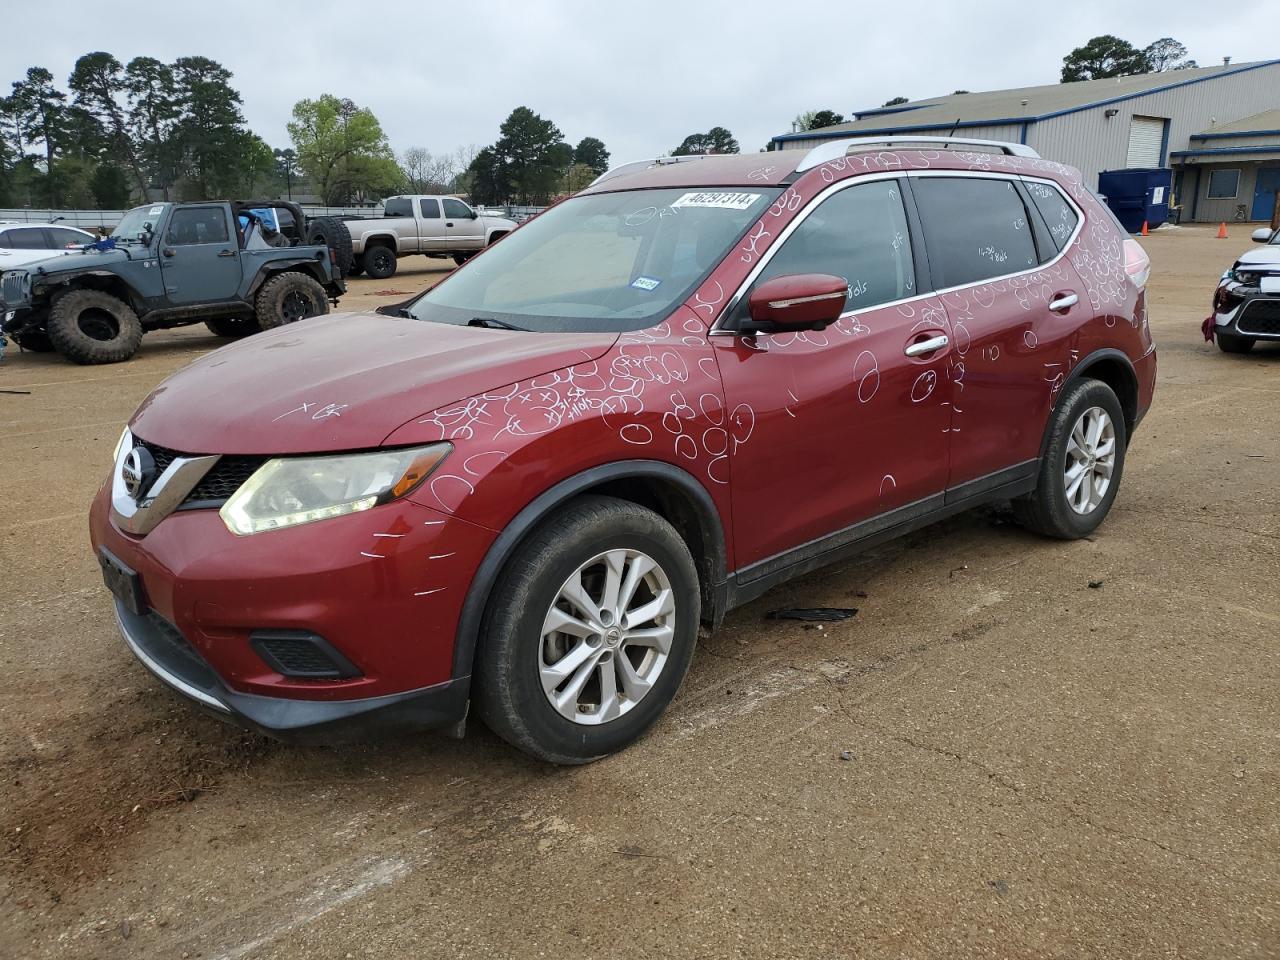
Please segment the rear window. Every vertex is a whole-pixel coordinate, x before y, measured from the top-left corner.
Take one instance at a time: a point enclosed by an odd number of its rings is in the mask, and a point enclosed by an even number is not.
[[[1003,179],[956,177],[922,177],[913,181],[913,189],[928,247],[930,267],[935,286],[942,288],[965,285],[1034,268],[1039,263],[1026,208],[1014,183]]]
[[[1025,185],[1034,204],[1045,222],[1055,247],[1059,252],[1063,249],[1077,226],[1079,218],[1075,210],[1056,187],[1035,181],[1026,181]]]
[[[384,217],[412,217],[413,213],[412,200],[405,198],[394,198],[386,201],[384,208]]]

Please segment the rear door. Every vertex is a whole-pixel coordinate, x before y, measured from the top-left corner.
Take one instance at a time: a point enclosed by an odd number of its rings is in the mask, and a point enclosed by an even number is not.
[[[12,269],[62,254],[63,250],[53,248],[52,243],[44,226],[8,226],[0,231],[0,270]]]
[[[484,244],[484,226],[474,211],[465,203],[455,198],[441,198],[449,246],[452,250],[474,250],[482,248]]]
[[[417,200],[420,245],[418,250],[425,252],[445,251],[449,247],[439,198],[424,197]]]
[[[1063,247],[1077,231],[1078,213],[1055,189],[1054,227],[1044,224],[1019,178],[1013,176],[962,174],[915,176],[911,183],[927,246],[932,283],[941,294],[952,329],[954,343],[946,374],[952,385],[948,489],[962,487],[961,495],[999,486],[1034,470],[1054,389],[1065,377],[1064,361],[1077,328],[1092,314],[1080,280],[1049,234],[1055,229]]]
[[[935,298],[920,298],[907,212],[899,179],[850,181],[798,215],[803,218],[769,258],[722,323],[731,326],[745,314],[750,290],[771,277],[820,272],[844,278],[850,287],[844,316],[829,328],[798,333],[712,336],[731,420],[730,443],[735,550],[739,569],[836,533],[856,538],[858,522],[934,497],[939,505],[946,480],[949,417],[946,347],[913,358],[906,352],[913,344],[949,334],[946,313]]]
[[[174,305],[219,302],[236,297],[242,278],[242,272],[238,242],[230,224],[228,208],[222,205],[193,205],[174,207],[160,244],[160,261],[167,299]]]

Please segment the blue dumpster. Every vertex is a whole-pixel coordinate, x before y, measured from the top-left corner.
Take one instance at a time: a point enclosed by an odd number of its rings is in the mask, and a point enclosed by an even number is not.
[[[1100,172],[1099,177],[1099,191],[1123,227],[1130,233],[1139,233],[1145,221],[1152,229],[1168,220],[1172,172],[1171,168],[1134,168]]]

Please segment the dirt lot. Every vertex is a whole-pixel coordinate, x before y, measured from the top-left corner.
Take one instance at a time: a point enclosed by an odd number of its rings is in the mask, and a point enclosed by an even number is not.
[[[222,726],[169,698],[119,641],[86,537],[86,510],[123,421],[161,377],[217,344],[201,327],[150,336],[130,364],[90,369],[14,352],[0,366],[0,400],[0,669],[0,956],[7,957],[965,957],[1280,957],[1280,348],[1232,358],[1203,343],[1197,330],[1217,275],[1247,241],[1239,226],[1229,242],[1197,227],[1153,234],[1152,320],[1161,355],[1157,402],[1132,447],[1120,499],[1096,538],[1071,544],[1041,541],[1004,522],[1000,510],[969,514],[760,599],[702,644],[683,693],[653,735],[623,755],[580,770],[551,770],[521,758],[475,724],[464,742],[431,737],[343,750],[284,748]],[[356,280],[348,306],[394,301],[444,273],[433,260],[386,281]],[[762,619],[769,608],[857,605],[857,618],[821,629]]]

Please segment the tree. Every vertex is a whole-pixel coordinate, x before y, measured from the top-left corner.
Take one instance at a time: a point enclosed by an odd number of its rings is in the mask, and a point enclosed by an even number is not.
[[[817,111],[807,111],[797,115],[793,118],[792,125],[793,132],[805,132],[812,128],[813,119]]]
[[[298,165],[314,183],[325,203],[335,205],[369,194],[378,193],[397,184],[402,176],[386,137],[375,115],[366,108],[360,108],[350,100],[325,94],[314,100],[304,99],[295,104],[288,130],[296,152]]]
[[[899,96],[886,101],[883,105],[885,107],[890,107],[909,103],[909,99],[905,97]]]
[[[149,187],[159,187],[165,199],[169,199],[169,189],[176,180],[180,149],[174,135],[180,111],[172,68],[152,57],[136,57],[125,66],[124,83],[129,102],[127,123],[145,172]]]
[[[181,57],[172,65],[172,74],[180,111],[173,133],[176,137],[182,172],[187,181],[184,194],[187,199],[203,199],[229,194],[242,180],[244,166],[240,152],[247,146],[257,146],[243,139],[243,117],[240,111],[241,96],[230,85],[231,73],[217,62],[205,57]]]
[[[1184,45],[1172,38],[1165,37],[1157,40],[1147,46],[1142,52],[1147,72],[1161,72],[1193,68],[1197,66],[1196,61],[1188,57],[1188,50]]]
[[[54,87],[52,73],[43,67],[31,67],[27,71],[25,80],[14,82],[11,97],[13,111],[28,141],[39,141],[43,143],[45,155],[46,190],[50,206],[57,206],[60,200],[59,177],[55,167],[55,161],[63,142],[66,95]]]
[[[130,199],[130,187],[129,178],[121,167],[113,163],[105,162],[97,165],[90,180],[90,188],[97,207],[105,209],[122,209],[128,206]]]
[[[486,147],[477,152],[467,170],[468,192],[473,203],[482,204],[495,204],[503,202],[511,196],[512,190],[507,174],[506,166],[493,147]]]
[[[835,125],[844,122],[844,116],[829,110],[824,109],[816,111],[812,114],[809,129],[819,129]]]
[[[400,166],[406,182],[411,193],[447,193],[452,190],[455,179],[459,172],[454,154],[435,155],[423,147],[413,147],[402,152]]]
[[[584,137],[573,150],[573,164],[587,167],[598,175],[605,172],[608,168],[610,155],[603,142],[595,137]]]
[[[714,126],[706,134],[691,134],[676,148],[672,152],[673,156],[708,154],[736,154],[740,152],[739,144],[725,127]]]
[[[1063,59],[1061,78],[1063,83],[1136,75],[1147,71],[1147,62],[1143,51],[1139,50],[1126,41],[1112,35],[1102,35],[1093,38],[1084,45],[1073,50]]]
[[[515,108],[500,128],[501,136],[491,149],[503,168],[508,186],[523,204],[548,199],[555,191],[566,169],[572,162],[572,148],[564,142],[562,132],[552,123],[526,107]]]
[[[275,163],[275,170],[278,178],[286,184],[287,199],[292,200],[292,190],[293,178],[296,168],[297,156],[295,151],[291,148],[280,149],[273,149],[273,156]]]
[[[133,139],[130,135],[124,102],[127,92],[125,69],[115,57],[106,52],[95,52],[84,55],[77,60],[69,80],[69,87],[76,95],[76,106],[88,112],[108,133],[114,155],[132,170],[140,197],[146,198],[147,180],[141,166]]]

